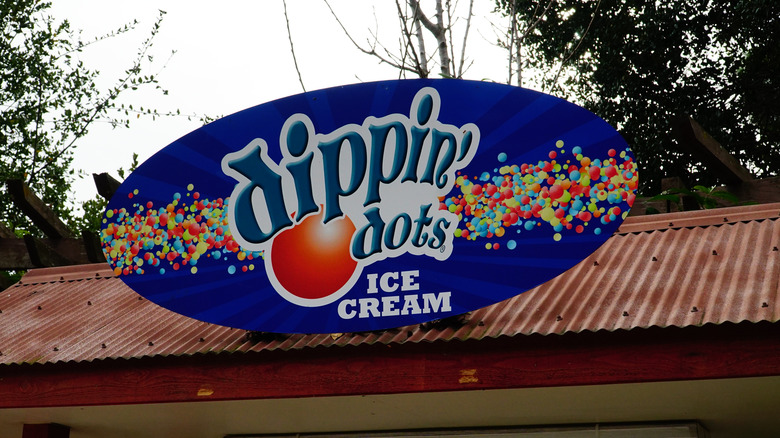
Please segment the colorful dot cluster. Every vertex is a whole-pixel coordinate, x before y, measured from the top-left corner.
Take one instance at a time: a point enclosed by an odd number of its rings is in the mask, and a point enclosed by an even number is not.
[[[172,201],[163,207],[157,207],[151,202],[133,204],[132,212],[124,208],[107,210],[104,215],[102,237],[104,252],[116,275],[144,274],[151,271],[165,274],[166,270],[187,270],[197,274],[198,262],[208,258],[223,262],[230,275],[240,271],[246,272],[254,269],[253,260],[262,258],[262,252],[244,251],[232,237],[228,226],[227,207],[229,200],[220,198],[215,200],[202,199],[191,183],[183,198],[180,193],[174,194]],[[131,199],[138,195],[138,190],[127,195]]]
[[[583,155],[580,147],[573,147],[567,155],[563,141],[559,140],[548,155],[549,160],[542,160],[535,164],[503,165],[492,174],[485,172],[471,180],[465,175],[458,176],[454,195],[441,200],[440,207],[458,215],[462,225],[455,232],[455,237],[473,240],[484,238],[493,240],[484,244],[486,249],[499,249],[501,245],[494,238],[504,238],[508,249],[516,249],[517,243],[509,238],[509,231],[531,231],[546,224],[553,228],[553,240],[560,241],[566,233],[583,233],[589,230],[595,234],[602,234],[601,226],[625,217],[628,213],[624,206],[633,204],[638,183],[638,172],[628,149],[621,151],[609,149],[607,159],[594,159]],[[496,158],[503,164],[507,159],[507,155],[503,152]]]

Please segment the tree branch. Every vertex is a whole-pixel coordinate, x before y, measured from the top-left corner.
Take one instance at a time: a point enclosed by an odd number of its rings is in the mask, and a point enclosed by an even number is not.
[[[401,70],[417,73],[417,71],[403,64],[399,64],[387,58],[376,52],[375,46],[373,46],[369,49],[366,49],[356,42],[352,36],[341,21],[338,16],[332,8],[329,2],[326,0],[324,2],[334,18],[341,28],[347,37],[358,50],[365,54],[375,57],[380,60],[381,63],[384,63]],[[375,38],[375,44],[378,42]]]
[[[36,176],[75,145],[76,141],[85,135],[90,124],[94,122],[96,118],[108,108],[110,103],[115,100],[128,85],[140,72],[140,68],[144,59],[147,59],[147,52],[152,47],[154,38],[159,31],[160,25],[166,12],[161,10],[153,26],[151,35],[143,42],[136,58],[131,67],[126,70],[126,76],[120,80],[116,86],[109,92],[107,96],[91,109],[86,112],[87,116],[84,120],[80,127],[75,133],[73,139],[65,146],[54,154],[52,154],[47,162],[37,169],[33,169],[30,176]],[[142,78],[147,83],[152,82],[154,77]],[[28,181],[31,182],[35,179],[31,177]]]
[[[566,62],[568,62],[571,58],[577,51],[581,45],[589,31],[594,21],[600,5],[601,1],[602,0],[598,0],[592,16],[587,27],[585,31],[572,51],[563,59],[553,80],[550,90],[551,92],[554,88],[558,81],[559,77]]]
[[[464,67],[466,47],[473,15],[473,10],[474,0],[469,0],[469,7],[464,34],[463,41],[461,49],[461,55],[458,70],[457,77],[461,78],[465,72]]]
[[[436,23],[431,22],[425,14],[423,13],[417,0],[408,0],[409,4],[412,8],[414,12],[413,18],[417,23],[421,23],[433,35],[437,41],[441,75],[445,77],[451,77],[450,66],[451,62],[448,51],[445,28],[443,24],[443,9],[441,0],[436,0]]]
[[[288,37],[289,42],[292,56],[293,57],[294,65],[300,84],[304,93],[306,90],[299,67],[298,65],[291,34],[290,25],[287,9],[286,0],[283,0],[283,7]]]

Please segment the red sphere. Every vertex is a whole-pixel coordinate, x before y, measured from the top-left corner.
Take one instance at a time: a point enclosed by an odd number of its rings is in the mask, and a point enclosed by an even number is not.
[[[273,271],[278,281],[289,293],[304,299],[317,299],[326,297],[337,291],[349,281],[355,271],[357,263],[351,256],[350,242],[356,228],[349,218],[334,219],[326,224],[322,223],[323,212],[309,216],[296,225],[281,232],[274,239],[271,250],[271,263]]]

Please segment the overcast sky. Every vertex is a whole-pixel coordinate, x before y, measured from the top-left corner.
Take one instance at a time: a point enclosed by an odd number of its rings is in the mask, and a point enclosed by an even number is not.
[[[134,31],[92,46],[81,56],[87,66],[101,71],[100,86],[109,87],[133,61],[137,49],[149,34],[160,9],[167,11],[153,48],[154,62],[146,71],[158,76],[161,86],[170,91],[166,97],[150,88],[125,97],[124,102],[165,111],[180,109],[182,113],[224,116],[261,103],[302,92],[291,54],[282,0],[208,2],[204,1],[140,0],[132,2],[117,2],[101,0],[56,0],[51,11],[57,18],[69,20],[72,28],[83,30],[84,41],[105,34],[135,19],[139,22]],[[288,0],[287,7],[295,52],[306,90],[310,90],[365,81],[396,79],[399,72],[356,50],[322,1],[306,0]],[[134,121],[130,129],[113,129],[106,123],[97,123],[75,151],[75,166],[89,173],[107,172],[118,178],[116,170],[130,166],[133,152],[138,153],[141,162],[178,138],[201,126],[197,120],[189,121],[184,117],[169,117],[155,120],[141,118]],[[493,1],[477,0],[467,48],[467,62],[474,62],[465,76],[469,79],[489,79],[502,82],[506,81],[506,53],[493,44],[497,37],[490,24],[505,21],[491,13]],[[331,5],[358,42],[365,43],[371,32],[378,29],[380,40],[390,47],[398,46],[398,22],[393,1],[332,0]],[[92,199],[96,192],[90,177],[75,183],[76,200]],[[462,32],[465,21],[461,20],[458,31]]]

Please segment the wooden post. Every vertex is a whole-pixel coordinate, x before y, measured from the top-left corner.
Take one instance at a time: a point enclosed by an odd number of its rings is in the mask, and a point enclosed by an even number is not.
[[[101,173],[99,174],[93,173],[93,179],[99,194],[106,200],[110,200],[113,195],[119,187],[121,183],[116,180],[107,173]]]
[[[70,427],[54,423],[49,423],[47,424],[24,424],[23,429],[22,438],[69,438]]]

